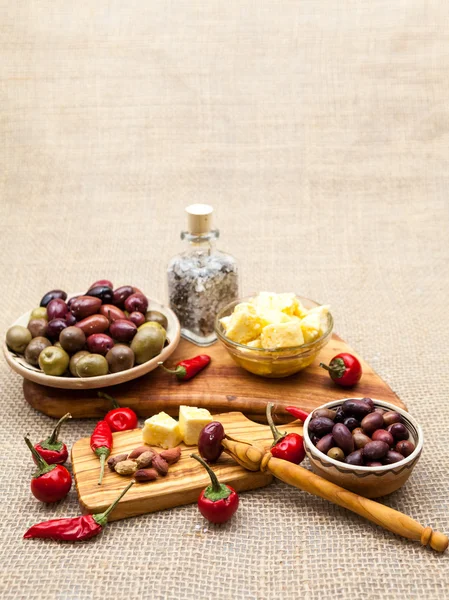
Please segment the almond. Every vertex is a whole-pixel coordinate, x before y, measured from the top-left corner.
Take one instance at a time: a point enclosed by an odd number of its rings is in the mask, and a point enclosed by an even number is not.
[[[168,468],[169,466],[167,462],[160,454],[157,454],[153,457],[152,461],[152,465],[157,471],[161,476],[165,476],[168,472]]]
[[[155,454],[153,451],[147,451],[143,453],[136,459],[136,461],[138,469],[141,469],[146,468],[151,466],[152,461]]]
[[[128,455],[126,454],[122,454],[114,456],[108,459],[107,464],[111,471],[115,471],[115,467],[118,463],[126,460]]]
[[[127,476],[125,475],[130,475],[134,474],[137,470],[137,465],[136,461],[132,460],[125,460],[120,462],[115,465],[115,471],[120,475]]]
[[[138,482],[143,482],[156,480],[158,478],[158,474],[156,470],[147,468],[148,469],[140,469],[136,471],[134,475],[134,479]]]
[[[135,459],[145,452],[151,451],[153,452],[149,446],[140,446],[132,451],[128,456],[129,459]]]
[[[178,462],[181,456],[181,450],[179,446],[174,448],[164,450],[160,453],[160,457],[161,457],[170,465],[175,463]]]

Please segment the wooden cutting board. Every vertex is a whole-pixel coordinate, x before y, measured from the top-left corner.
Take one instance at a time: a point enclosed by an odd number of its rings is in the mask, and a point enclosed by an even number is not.
[[[391,389],[372,369],[366,362],[339,337],[335,334],[312,365],[303,371],[284,379],[268,379],[251,374],[236,365],[219,341],[203,350],[183,339],[166,366],[171,366],[180,360],[202,353],[208,353],[212,359],[207,369],[188,382],[179,382],[176,378],[159,369],[132,381],[119,385],[106,388],[107,393],[117,398],[120,404],[133,408],[140,417],[148,417],[163,410],[177,418],[180,404],[207,408],[212,412],[240,411],[255,421],[265,422],[265,408],[268,401],[273,401],[276,406],[274,412],[276,422],[291,422],[291,417],[283,407],[294,404],[310,411],[326,402],[350,396],[378,398],[405,408],[404,404]],[[95,390],[64,390],[46,387],[24,379],[24,396],[31,406],[47,415],[59,418],[69,411],[74,418],[101,417],[111,408],[106,400],[98,398]],[[339,352],[350,352],[358,356],[362,364],[363,374],[361,381],[352,390],[344,390],[333,383],[325,370],[319,367],[319,361],[328,363]]]
[[[210,482],[207,472],[190,454],[197,451],[197,447],[181,444],[182,454],[179,462],[171,466],[168,475],[151,482],[135,484],[122,499],[112,514],[110,520],[116,520],[196,502],[200,493]],[[80,503],[83,512],[92,514],[101,513],[111,504],[132,478],[121,476],[111,471],[106,467],[102,485],[98,486],[99,468],[99,460],[91,451],[88,438],[82,438],[72,446],[72,456],[73,470]],[[255,489],[269,484],[274,476],[266,473],[248,471],[238,465],[227,455],[223,454],[213,468],[221,482],[229,484],[238,491]],[[213,417],[222,423],[226,431],[230,436],[269,448],[272,442],[270,427],[250,421],[241,412],[230,412]],[[128,452],[142,444],[142,431],[137,429],[132,431],[113,433],[114,447],[112,456]],[[297,421],[282,429],[291,432],[302,433],[302,425]]]

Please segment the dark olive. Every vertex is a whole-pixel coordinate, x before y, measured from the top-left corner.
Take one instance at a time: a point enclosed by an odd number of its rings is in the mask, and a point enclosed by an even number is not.
[[[344,425],[351,431],[352,431],[358,427],[360,426],[360,422],[356,419],[352,417],[347,417],[343,422]]]
[[[334,425],[333,421],[326,417],[318,417],[316,418],[312,418],[309,423],[309,431],[320,437],[331,432]]]
[[[358,449],[365,447],[368,443],[372,441],[371,438],[366,435],[362,432],[353,433],[353,438],[355,447]]]
[[[401,423],[394,423],[390,425],[389,425],[387,429],[388,433],[389,431],[393,437],[396,441],[405,440],[409,439],[409,433],[405,425]]]
[[[366,465],[364,466],[375,467],[383,466],[384,465],[380,462],[376,461],[371,461],[364,464]]]
[[[344,452],[346,456],[354,451],[354,443],[352,435],[348,428],[342,423],[338,423],[334,425],[332,430],[332,434],[337,446],[341,448]]]
[[[330,449],[336,446],[335,441],[331,433],[327,434],[320,439],[316,445],[317,449],[319,450],[325,454],[327,454]]]
[[[395,447],[395,451],[401,454],[405,457],[408,457],[415,450],[415,446],[411,441],[407,440],[402,440],[397,443]]]
[[[134,293],[134,290],[132,286],[122,286],[113,291],[113,299],[112,303],[120,308],[124,308],[124,302],[130,295]]]
[[[389,447],[387,443],[380,441],[372,441],[364,446],[363,451],[364,456],[367,461],[375,461],[386,456],[388,451],[389,451]]]
[[[394,411],[390,411],[383,414],[384,426],[387,427],[392,424],[394,423],[398,423],[402,422],[402,416],[398,413]]]
[[[335,418],[336,413],[333,410],[325,408],[320,408],[313,411],[313,413],[312,418],[321,417],[325,417],[333,421]]]
[[[121,344],[117,344],[107,352],[106,357],[109,367],[109,371],[112,373],[120,372],[132,368],[134,365],[135,360],[134,353],[129,346]]]
[[[312,443],[316,446],[320,439],[319,437],[314,434],[309,432],[309,436]]]
[[[361,466],[363,466],[363,461],[364,451],[363,449],[359,449],[354,451],[347,455],[344,461],[346,463],[350,465]]]
[[[162,325],[162,327],[167,331],[168,323],[167,317],[164,314],[159,311],[153,310],[151,310],[146,312],[145,319],[147,321],[153,321],[157,322]]]
[[[360,420],[364,418],[368,414],[372,412],[372,408],[369,404],[362,400],[356,399],[348,399],[343,403],[342,407],[344,414],[348,417],[352,417],[356,418]]]
[[[76,321],[76,319],[74,315],[70,312],[68,312],[65,316],[65,318],[64,318],[68,326],[72,326],[75,325]]]
[[[95,297],[100,298],[103,304],[107,304],[112,303],[113,297],[113,291],[111,287],[102,285],[100,285],[92,288],[87,291],[86,295]]]
[[[116,340],[120,342],[129,342],[133,339],[137,332],[137,328],[135,324],[125,319],[119,319],[111,323],[109,329],[110,335]]]
[[[375,412],[379,413],[383,415],[386,411],[385,409],[379,407],[375,407],[373,412]]]
[[[39,362],[39,356],[42,350],[47,347],[51,346],[51,342],[47,338],[39,336],[32,339],[27,346],[25,350],[25,360],[30,364],[34,366],[38,366]]]
[[[145,323],[146,320],[144,315],[140,312],[136,311],[129,313],[128,319],[132,322],[138,327]]]
[[[386,443],[391,447],[393,445],[394,441],[393,437],[390,432],[384,429],[377,429],[372,435],[372,440],[375,441],[382,441]]]
[[[46,308],[47,312],[47,317],[49,321],[59,318],[64,318],[68,311],[68,307],[64,300],[59,298],[55,298],[49,302]]]
[[[96,354],[106,355],[109,350],[114,347],[114,341],[110,336],[103,333],[96,333],[87,337],[86,344],[89,351]]]
[[[125,315],[123,311],[119,308],[111,304],[102,304],[99,310],[99,313],[106,317],[111,322],[121,319],[125,319]]]
[[[346,417],[342,407],[339,407],[335,412],[334,422],[337,423],[343,423]]]
[[[74,296],[67,300],[67,305],[69,309],[70,311],[72,306],[72,305],[75,300],[81,296]]]
[[[342,449],[338,447],[333,447],[335,448],[331,448],[327,453],[327,457],[328,456],[334,460],[343,461],[345,457],[344,453]]]
[[[404,459],[405,457],[400,453],[399,452],[390,450],[387,454],[383,460],[384,464],[392,464],[400,461]]]
[[[107,318],[102,315],[98,314],[94,314],[81,320],[82,321],[77,322],[77,327],[81,328],[84,332],[86,336],[91,335],[95,333],[102,333],[106,331],[109,326],[109,322]]]
[[[27,327],[31,334],[33,338],[36,337],[45,337],[47,324],[47,320],[43,318],[38,319],[33,319],[29,321]]]
[[[67,327],[67,323],[64,319],[58,318],[60,319],[54,319],[48,322],[46,329],[45,336],[53,340],[58,340],[60,335],[61,331]]]
[[[363,401],[370,406],[372,411],[375,409],[374,403],[372,399],[367,397],[365,397],[361,399]]]
[[[361,426],[365,434],[370,435],[377,429],[382,429],[384,421],[383,422],[383,417],[380,413],[372,412],[364,417],[361,422]]]
[[[93,296],[87,295],[76,297],[76,299],[71,303],[71,313],[79,320],[85,318],[94,314],[98,313],[102,303],[101,299]]]
[[[84,346],[86,342],[86,337],[83,331],[78,327],[74,326],[70,326],[61,331],[59,338],[60,343],[62,348],[67,352],[71,354],[80,351]]]
[[[51,291],[46,293],[42,298],[40,302],[40,306],[43,307],[47,307],[50,301],[57,298],[61,299],[65,301],[67,298],[67,293],[61,290],[53,290]]]
[[[137,292],[129,296],[125,301],[124,305],[126,310],[130,313],[136,311],[146,313],[148,306],[148,300],[144,294]]]
[[[103,279],[97,281],[92,284],[91,284],[89,289],[100,286],[106,286],[112,288],[113,288],[113,285],[111,281],[109,280]]]
[[[200,433],[198,441],[198,450],[201,456],[207,461],[212,463],[217,461],[224,449],[222,443],[225,436],[223,425],[217,421],[213,421],[213,422],[206,424]]]

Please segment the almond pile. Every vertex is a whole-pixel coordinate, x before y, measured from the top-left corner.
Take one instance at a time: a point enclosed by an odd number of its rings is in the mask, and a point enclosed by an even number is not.
[[[113,471],[122,476],[133,476],[137,482],[144,482],[156,480],[160,476],[166,476],[170,465],[179,461],[181,455],[181,451],[180,447],[164,450],[160,454],[147,446],[140,446],[128,454],[122,454],[109,458],[108,463],[108,467]]]

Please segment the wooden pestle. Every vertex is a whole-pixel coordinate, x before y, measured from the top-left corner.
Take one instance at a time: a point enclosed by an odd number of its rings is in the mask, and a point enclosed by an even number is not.
[[[386,529],[394,533],[415,541],[420,541],[422,545],[429,545],[438,552],[444,552],[448,546],[449,540],[447,536],[437,531],[433,531],[431,527],[425,527],[406,515],[396,510],[354,493],[334,484],[304,468],[284,460],[272,457],[271,453],[248,443],[227,437],[222,442],[226,452],[231,456],[242,466],[251,471],[268,471],[281,480],[288,484],[320,497],[352,511]]]

